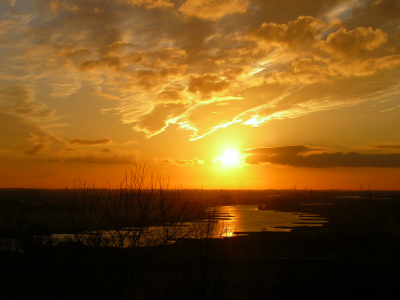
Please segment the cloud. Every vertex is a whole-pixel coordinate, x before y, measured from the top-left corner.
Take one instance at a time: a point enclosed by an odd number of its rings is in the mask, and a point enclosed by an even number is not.
[[[117,53],[121,50],[129,49],[130,48],[135,46],[135,44],[133,43],[127,42],[117,41],[112,44],[108,46],[101,49],[101,53],[104,55],[106,55],[110,52]]]
[[[166,82],[169,78],[178,77],[187,73],[188,69],[188,65],[174,65],[172,64],[168,66],[158,69],[144,69],[135,71],[129,74],[132,80],[129,84],[125,85],[125,88],[128,89],[133,86],[135,87],[138,86],[142,87],[146,90],[150,90],[159,86]]]
[[[156,76],[162,78],[186,73],[187,65],[183,64],[178,64],[175,62],[182,62],[186,57],[186,51],[178,48],[165,48],[152,52],[144,52],[140,51],[123,53],[119,54],[113,51],[125,48],[132,43],[125,43],[117,41],[107,47],[101,48],[101,55],[96,59],[91,58],[86,60],[79,65],[79,70],[84,71],[95,71],[104,70],[113,71],[122,76],[139,76],[144,72],[145,76],[150,70]],[[136,66],[135,70],[132,70],[132,66]]]
[[[183,14],[183,16],[188,17],[195,17],[199,18],[204,19],[216,20],[225,16],[238,13],[244,13],[247,11],[247,7],[250,5],[249,1],[245,0],[187,0],[179,9],[179,12]]]
[[[86,48],[74,49],[64,48],[66,49],[62,49],[59,53],[60,56],[71,58],[77,57],[86,56],[91,54],[91,51]]]
[[[380,29],[375,30],[370,27],[366,28],[359,27],[349,31],[345,28],[341,28],[335,32],[331,33],[323,44],[325,49],[335,55],[341,57],[358,57],[361,55],[365,55],[376,49],[380,48],[383,44],[387,42],[387,34]]]
[[[36,118],[45,118],[51,116],[55,113],[55,110],[48,108],[45,104],[41,103],[34,103],[34,98],[30,89],[25,86],[21,85],[8,85],[0,88],[0,108],[3,112],[7,112],[26,116]]]
[[[129,4],[133,6],[137,5],[138,6],[142,5],[146,7],[148,9],[152,9],[159,8],[163,9],[170,8],[174,6],[175,5],[168,0],[119,0],[125,3]]]
[[[331,153],[324,152],[322,153],[306,154],[310,148],[301,146],[294,146],[290,147],[264,148],[262,149],[268,149],[257,152],[249,152],[253,154],[246,157],[245,162],[249,164],[268,164],[289,166],[298,167],[318,168],[341,167],[350,167],[354,168],[359,167],[388,168],[396,168],[400,167],[400,154],[367,154],[351,152],[345,154],[341,152]]]
[[[85,145],[99,145],[111,143],[113,141],[110,139],[106,138],[94,140],[85,139],[85,140],[78,138],[74,138],[69,141],[70,144]]]
[[[39,143],[37,144],[31,148],[26,148],[24,151],[24,153],[28,155],[32,155],[32,156],[38,153],[46,147],[46,145],[41,143]]]
[[[374,146],[368,146],[371,148],[386,150],[400,150],[400,145],[378,145]]]
[[[229,87],[230,83],[227,81],[222,79],[215,75],[209,74],[204,74],[206,75],[198,76],[193,76],[195,75],[190,76],[189,80],[188,91],[191,93],[199,93],[204,95],[207,96],[213,93],[221,92]]]
[[[101,57],[100,59],[94,60],[88,59],[81,64],[79,68],[80,70],[85,71],[89,71],[102,67],[116,70],[117,71],[121,70],[122,66],[122,63],[120,57],[113,53],[110,53],[105,56]]]
[[[122,124],[133,124],[133,130],[145,133],[149,137],[163,132],[168,124],[175,123],[181,129],[191,130],[195,139],[233,124],[259,126],[273,119],[282,119],[305,115],[317,111],[352,105],[378,97],[398,94],[398,70],[400,65],[398,20],[397,15],[399,3],[393,0],[367,1],[333,1],[327,2],[304,0],[287,2],[276,0],[220,0],[190,0],[186,1],[158,0],[72,1],[38,1],[26,10],[17,5],[5,13],[6,20],[0,23],[2,49],[9,55],[0,69],[0,78],[11,78],[20,88],[18,97],[10,96],[13,102],[0,100],[0,110],[39,119],[56,118],[56,111],[48,106],[55,96],[72,99],[71,94],[89,101],[93,95],[119,100],[107,103],[101,112],[117,115]],[[78,109],[76,102],[71,101],[70,111]],[[216,102],[221,106],[200,106]],[[36,102],[33,96],[40,97],[42,103]],[[16,104],[16,99],[24,99]]]
[[[65,159],[64,162],[69,163],[75,163],[96,164],[107,164],[105,165],[114,164],[130,164],[135,163],[136,155],[118,156],[120,155],[116,154],[110,157],[101,157],[94,155],[87,156],[85,157],[76,157]]]
[[[161,164],[174,166],[183,167],[189,166],[193,166],[197,164],[204,165],[205,163],[205,161],[204,160],[200,160],[196,158],[192,159],[175,159],[170,158],[166,159],[154,159],[150,162],[153,164]]]
[[[296,145],[294,146],[273,147],[267,147],[248,149],[241,151],[242,153],[249,154],[296,154],[308,152],[313,151],[321,150],[321,148],[315,148],[307,146],[300,145]]]
[[[365,8],[366,12],[373,16],[377,16],[391,21],[397,21],[400,17],[400,5],[399,1],[395,0],[379,0],[377,1],[370,1],[369,5]]]
[[[39,143],[45,146],[48,146],[48,150],[57,151],[66,147],[66,143],[37,125],[36,123],[22,115],[6,113],[0,111],[0,148],[10,149],[14,153],[21,152],[25,149],[30,153],[29,149],[31,149]],[[27,141],[34,146],[31,147],[27,147]]]
[[[184,104],[178,103],[169,103],[167,104],[158,104],[148,113],[137,119],[137,122],[134,129],[138,131],[142,131],[146,133],[147,137],[157,134],[165,130],[169,123],[174,123],[184,115],[188,108],[188,106]]]
[[[112,100],[118,100],[121,99],[117,96],[112,95],[104,92],[98,92],[97,94],[103,97],[105,97]]]
[[[24,149],[24,153],[28,155],[32,155],[32,156],[40,152],[44,149],[48,150],[48,146],[52,143],[53,138],[49,136],[40,136],[30,132],[30,136],[27,140],[33,143],[33,147]]]
[[[172,103],[183,102],[183,98],[184,99],[182,95],[179,91],[173,90],[166,90],[158,93],[157,97],[154,100],[154,102],[159,103],[157,102],[166,103]]]
[[[226,70],[225,69],[222,73],[223,77],[227,77],[225,78],[229,80],[233,80],[235,79],[240,75],[243,73],[244,69],[242,66],[241,68],[237,68]]]
[[[299,16],[297,20],[288,22],[288,24],[264,23],[258,29],[250,31],[248,35],[248,38],[257,40],[256,41],[265,43],[268,47],[277,46],[286,46],[290,48],[303,48],[307,49],[318,42],[316,38],[326,26],[320,21],[310,16]]]

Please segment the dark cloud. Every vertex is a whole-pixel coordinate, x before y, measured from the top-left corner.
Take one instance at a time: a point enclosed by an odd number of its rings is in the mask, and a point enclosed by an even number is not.
[[[69,141],[70,144],[85,145],[96,145],[107,144],[111,142],[112,142],[112,140],[107,138],[99,139],[95,140],[91,140],[87,139],[86,140],[78,138],[74,138]]]
[[[164,67],[160,69],[154,69],[156,70],[148,69],[138,70],[129,74],[134,81],[127,85],[126,84],[127,89],[130,86],[138,86],[142,87],[147,90],[153,89],[155,87],[161,84],[171,77],[173,77],[186,74],[188,67],[187,65],[177,65],[171,64],[171,65]]]
[[[101,157],[94,155],[83,157],[77,157],[65,159],[64,162],[69,163],[75,163],[96,164],[130,164],[135,163],[136,156],[132,155],[126,156],[120,156],[117,154],[110,157]]]
[[[232,69],[224,71],[223,71],[222,75],[228,79],[229,80],[233,80],[237,77],[242,73],[243,73],[244,69],[245,68],[234,68],[236,69]]]
[[[393,150],[398,150],[400,149],[400,145],[378,145],[374,146],[370,146],[370,148],[382,149]]]
[[[376,1],[373,1],[369,7],[368,8],[369,11],[372,11],[390,20],[396,20],[398,21],[400,17],[400,2],[397,0],[380,0]]]
[[[345,154],[341,152],[333,153],[327,153],[303,155],[302,154],[293,152],[294,153],[272,154],[252,154],[246,158],[246,163],[253,164],[260,164],[267,163],[277,165],[281,165],[297,167],[321,168],[336,167],[362,167],[385,168],[396,168],[400,167],[400,154],[365,154],[352,152]]]
[[[333,9],[341,3],[346,1],[338,0],[319,1],[311,0],[289,0],[285,1],[277,0],[252,0],[252,4],[258,7],[257,14],[257,21],[260,22],[260,20],[271,22],[275,22],[279,24],[284,23],[295,20],[298,16],[302,15],[313,16],[313,17],[322,16],[326,15],[326,13]]]
[[[318,150],[322,150],[318,148],[312,148],[308,146],[299,145],[295,145],[295,146],[272,147],[256,148],[240,151],[246,154],[296,154],[308,152]]]
[[[400,18],[400,2],[397,0],[368,0],[363,3],[365,5],[360,5],[355,8],[353,16],[362,20],[368,20],[371,22],[375,23],[376,21],[385,22],[387,23],[388,21],[398,23]],[[387,26],[390,24],[384,24]]]
[[[80,66],[80,70],[85,71],[90,71],[97,68],[102,67],[113,69],[114,69],[118,71],[121,69],[121,61],[119,57],[114,54],[110,54],[101,58],[97,60],[91,60],[89,59],[83,62]]]
[[[154,101],[157,102],[167,103],[182,102],[183,98],[179,91],[173,90],[168,90],[164,91],[161,91],[157,96]]]
[[[169,30],[167,32],[171,39],[175,40],[177,45],[181,48],[184,49],[192,60],[189,60],[189,62],[196,61],[199,59],[198,54],[204,51],[209,49],[205,42],[207,38],[211,36],[216,33],[216,29],[213,23],[209,21],[197,19],[192,19],[184,23],[176,22],[171,23],[173,24],[165,24]]]
[[[378,48],[387,41],[387,34],[380,29],[373,30],[371,27],[367,28],[360,27],[349,31],[342,27],[335,32],[330,34],[324,44],[327,50],[338,56],[345,57],[359,57],[360,55],[364,55]]]
[[[291,21],[286,24],[280,24],[264,22],[260,28],[249,33],[249,37],[253,37],[260,41],[262,41],[271,45],[278,45],[287,46],[291,48],[301,47],[302,48],[313,44],[317,41],[316,38],[319,33],[321,33],[324,28],[323,23],[316,19],[310,16],[299,16],[296,21]]]
[[[195,93],[199,92],[203,94],[210,94],[216,92],[220,92],[228,88],[230,84],[228,81],[222,79],[215,75],[210,74],[206,74],[202,76],[190,76],[189,82],[188,91],[192,93]]]
[[[90,55],[92,53],[86,48],[74,49],[70,49],[66,48],[68,49],[62,49],[60,52],[60,56],[69,57],[73,58],[74,57],[78,57]]]
[[[154,9],[156,8],[165,9],[173,7],[174,5],[173,0],[172,2],[168,0],[120,0],[120,1],[131,5],[132,6],[139,6],[143,5],[144,6],[148,9]]]
[[[46,145],[41,143],[39,143],[37,144],[31,148],[26,148],[24,151],[25,154],[30,155],[34,155],[38,153],[46,147]]]

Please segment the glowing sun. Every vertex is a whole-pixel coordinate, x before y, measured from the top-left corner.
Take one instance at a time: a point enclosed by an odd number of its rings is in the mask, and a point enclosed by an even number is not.
[[[229,165],[238,164],[239,162],[239,156],[237,151],[233,150],[227,150],[222,154],[221,159],[222,163],[225,165]]]

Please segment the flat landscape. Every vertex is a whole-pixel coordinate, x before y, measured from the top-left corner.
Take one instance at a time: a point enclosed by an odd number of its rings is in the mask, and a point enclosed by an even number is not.
[[[232,237],[216,238],[212,235],[214,220],[199,223],[207,227],[194,229],[197,234],[195,238],[171,238],[172,243],[149,244],[144,246],[121,247],[117,245],[89,244],[83,239],[79,241],[52,239],[52,234],[69,232],[73,237],[73,225],[68,223],[69,195],[67,190],[1,190],[1,257],[2,278],[1,293],[8,299],[39,299],[57,297],[61,299],[124,299],[131,296],[140,299],[285,299],[297,296],[306,296],[311,299],[346,297],[387,297],[396,291],[400,272],[400,205],[398,192],[316,191],[244,191],[233,190],[203,191],[202,197],[207,196],[209,205],[241,205],[259,203],[260,208],[301,213],[311,213],[329,219],[319,227],[294,226],[290,232],[270,232],[266,231],[242,233]],[[200,199],[192,196],[190,201],[195,202]]]

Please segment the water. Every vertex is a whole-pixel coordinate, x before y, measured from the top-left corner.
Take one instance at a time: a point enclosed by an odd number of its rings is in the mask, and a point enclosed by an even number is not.
[[[288,212],[282,212],[270,210],[258,210],[258,205],[239,205],[235,206],[224,206],[212,208],[211,211],[219,212],[217,219],[218,219],[219,229],[221,236],[233,236],[245,232],[276,231],[291,231],[291,227],[302,226],[320,226],[328,220],[319,217],[318,215]]]
[[[328,221],[315,214],[296,213],[290,212],[284,212],[269,210],[258,210],[258,205],[238,205],[234,206],[223,206],[210,208],[209,211],[213,221],[204,220],[199,222],[187,222],[177,237],[202,238],[209,236],[216,238],[221,237],[230,237],[251,232],[270,231],[290,232],[292,227],[301,226],[322,226],[323,223]],[[149,228],[150,236],[154,237],[155,230],[158,236],[162,236],[163,228],[161,227]],[[60,240],[67,239],[74,239],[74,236],[70,234],[59,234],[52,237]],[[115,240],[109,238],[114,231],[107,231],[100,236],[105,240]],[[125,231],[121,231],[123,236],[128,236]],[[146,238],[143,238],[142,243],[147,244]]]

